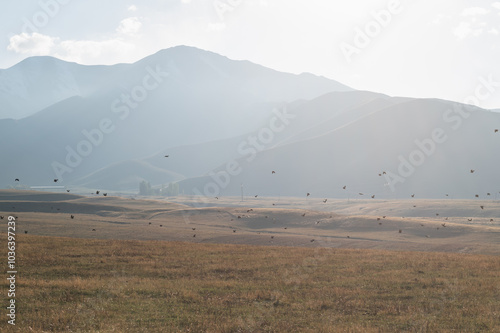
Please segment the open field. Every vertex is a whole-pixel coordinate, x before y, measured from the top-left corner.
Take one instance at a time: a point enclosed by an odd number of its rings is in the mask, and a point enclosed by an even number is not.
[[[500,332],[500,202],[493,200],[339,200],[255,198],[241,202],[236,198],[209,199],[202,207],[191,197],[137,199],[108,196],[82,196],[71,194],[0,190],[0,217],[16,216],[17,286],[16,297],[17,311],[16,332],[338,332]],[[6,228],[0,232],[1,239],[7,239]],[[5,320],[0,323],[0,332],[7,324]]]
[[[500,258],[495,256],[459,254],[318,248],[278,247],[218,244],[197,244],[182,242],[95,240],[37,236],[20,233],[17,240],[18,261],[17,302],[18,319],[15,331],[24,332],[335,332],[500,332]],[[6,328],[6,320],[2,320],[0,327]]]
[[[350,200],[328,200],[325,204],[321,199],[273,198],[254,198],[241,202],[236,198],[211,199],[204,207],[198,207],[192,198],[186,197],[153,200],[98,196],[88,197],[70,194],[21,191],[0,191],[0,215],[16,215],[19,229],[35,235],[106,239],[183,241],[203,243],[322,247],[454,252],[476,254],[500,255],[500,201],[490,200]]]

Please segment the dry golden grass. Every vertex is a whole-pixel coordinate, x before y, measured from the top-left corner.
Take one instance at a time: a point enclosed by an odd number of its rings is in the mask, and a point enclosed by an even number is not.
[[[34,235],[104,239],[183,241],[201,243],[324,247],[451,252],[477,254],[500,255],[500,206],[496,201],[456,200],[352,200],[348,203],[344,200],[329,200],[326,204],[321,200],[290,198],[255,198],[241,203],[235,198],[223,198],[211,200],[222,205],[217,207],[195,208],[162,200],[135,200],[111,196],[100,196],[84,197],[66,193],[2,190],[0,194],[0,215],[18,215],[17,224],[21,233],[25,230]],[[193,200],[187,197],[180,197],[176,200]],[[481,209],[479,204],[484,205],[485,209]]]
[[[98,240],[50,237],[20,234],[17,241],[18,271],[17,291],[18,317],[16,331],[23,332],[500,332],[500,257],[446,253],[394,252],[377,250],[280,247],[152,241]],[[4,317],[0,326],[2,332],[7,325]]]

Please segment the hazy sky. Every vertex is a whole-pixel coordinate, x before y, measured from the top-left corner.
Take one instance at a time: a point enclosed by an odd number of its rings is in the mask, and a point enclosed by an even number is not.
[[[0,68],[7,68],[27,57],[35,55],[49,55],[83,64],[111,64],[119,62],[133,62],[162,49],[182,44],[194,46],[221,54],[233,59],[245,59],[278,70],[294,73],[309,72],[337,80],[354,88],[402,96],[443,98],[462,102],[473,95],[482,107],[500,109],[500,1],[470,1],[466,0],[444,1],[392,1],[356,0],[352,1],[240,0],[100,0],[25,0],[4,2],[0,15],[0,27],[3,34],[0,47]]]

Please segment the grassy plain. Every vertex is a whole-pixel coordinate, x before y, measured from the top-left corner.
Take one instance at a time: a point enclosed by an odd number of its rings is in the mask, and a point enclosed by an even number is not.
[[[192,207],[191,198],[176,198],[177,202],[161,200],[142,200],[109,196],[89,197],[63,193],[47,193],[24,191],[0,191],[0,216],[4,216],[0,239],[7,240],[6,216],[16,216],[16,250],[18,274],[16,284],[17,326],[8,328],[6,315],[0,324],[0,331],[35,332],[500,332],[500,204],[494,200],[396,200],[392,201],[374,200],[316,200],[261,198],[240,203],[237,198],[219,198],[207,203],[208,207]],[[8,293],[4,289],[3,298],[6,305]],[[1,252],[7,257],[6,246]]]

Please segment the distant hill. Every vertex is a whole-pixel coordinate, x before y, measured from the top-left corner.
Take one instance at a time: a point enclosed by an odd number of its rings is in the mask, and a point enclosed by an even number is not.
[[[0,103],[6,112],[0,116],[15,118],[0,120],[0,155],[9,157],[0,160],[0,187],[12,186],[15,178],[19,178],[24,185],[41,185],[57,178],[65,185],[74,185],[77,179],[89,183],[88,176],[119,162],[141,159],[172,148],[227,139],[255,130],[267,119],[275,106],[298,100],[308,100],[332,91],[351,91],[352,89],[335,81],[309,74],[294,75],[280,72],[246,61],[235,61],[211,52],[184,46],[180,46],[161,51],[132,64],[121,64],[113,66],[83,66],[48,57],[32,57],[0,73]],[[148,178],[148,172],[131,175],[131,179]],[[188,177],[178,168],[174,179]],[[168,174],[168,166],[163,166]]]
[[[500,155],[496,154],[500,147],[500,134],[493,131],[500,126],[500,114],[477,108],[441,100],[423,99],[410,100],[381,97],[364,100],[363,104],[345,111],[337,108],[339,96],[355,95],[358,102],[367,96],[363,91],[327,95],[300,106],[295,112],[297,116],[293,121],[297,134],[291,133],[290,137],[274,147],[259,152],[254,156],[250,153],[239,157],[233,163],[238,171],[230,175],[225,164],[216,169],[211,174],[180,182],[180,188],[185,193],[211,195],[240,195],[242,184],[246,195],[305,196],[309,192],[316,197],[387,198],[408,198],[415,193],[417,197],[442,198],[474,198],[493,199],[496,193],[500,193],[500,174],[498,170]],[[324,116],[320,124],[305,124],[307,115],[320,113],[326,109],[331,109],[330,118]]]

